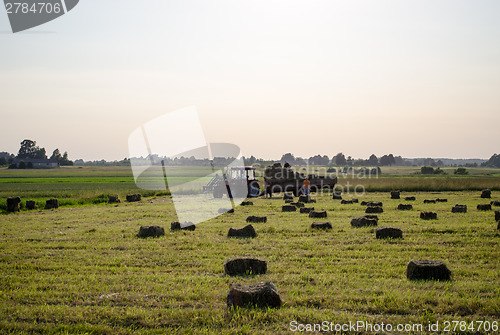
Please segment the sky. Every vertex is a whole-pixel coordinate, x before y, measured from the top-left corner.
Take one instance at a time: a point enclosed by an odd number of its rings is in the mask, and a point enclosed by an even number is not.
[[[108,1],[82,0],[74,9],[58,19],[26,31],[12,34],[5,9],[0,10],[0,151],[17,153],[22,139],[33,139],[50,154],[55,148],[69,152],[69,159],[100,160],[118,160],[128,157],[128,137],[138,127],[169,112],[196,105],[207,142],[225,142],[238,145],[243,155],[275,159],[288,152],[305,158],[318,154],[332,156],[339,152],[358,158],[391,153],[407,157],[485,158],[500,152],[500,19],[500,2],[496,0],[466,1],[458,0],[378,1],[260,0],[188,0]]]

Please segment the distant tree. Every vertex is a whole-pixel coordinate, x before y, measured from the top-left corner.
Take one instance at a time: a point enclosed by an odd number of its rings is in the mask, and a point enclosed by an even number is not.
[[[438,167],[434,170],[434,174],[438,175],[442,174],[446,174],[446,172],[439,167]]]
[[[20,161],[18,165],[18,168],[21,169],[25,169],[26,167],[26,163],[24,161]]]
[[[400,166],[405,166],[406,164],[404,159],[400,156],[396,156],[394,157],[395,161],[395,165]]]
[[[310,165],[328,165],[329,161],[330,161],[328,157],[329,156],[325,156],[318,155],[311,157],[308,160]]]
[[[493,154],[488,161],[482,164],[482,166],[495,167],[500,168],[500,154]]]
[[[55,161],[59,163],[60,163],[63,157],[62,156],[59,150],[60,149],[55,149],[52,154],[50,158],[50,159]]]
[[[332,162],[337,166],[343,166],[347,164],[347,161],[343,153],[339,153],[332,158]]]
[[[73,162],[69,160],[67,151],[66,153],[65,151],[64,153],[59,163],[60,163],[61,166],[73,166]]]
[[[47,158],[45,149],[40,147],[36,146],[36,142],[31,140],[26,139],[21,142],[21,146],[18,153],[17,158],[20,159],[45,159]]]
[[[377,166],[379,162],[377,156],[373,154],[369,157],[368,161],[368,165],[375,166]]]
[[[350,156],[348,156],[346,160],[347,165],[348,165],[352,166],[354,162],[354,159]]]
[[[467,175],[469,173],[466,168],[462,167],[457,168],[454,172],[454,174],[459,175]]]
[[[427,166],[423,166],[422,168],[421,166],[421,174],[434,174],[434,168],[432,167]]]
[[[0,166],[7,165],[7,159],[4,157],[0,157]]]
[[[443,167],[444,165],[443,161],[442,160],[438,160],[436,163],[437,166],[439,167]]]
[[[435,163],[434,159],[430,158],[427,158],[423,160],[423,165],[426,166],[436,166],[436,161]]]
[[[288,162],[290,164],[295,164],[295,159],[294,155],[290,153],[286,153],[281,157],[280,162],[284,164],[284,163]]]
[[[387,155],[385,155],[380,158],[380,165],[383,166],[388,166],[395,165],[395,159],[393,155],[391,154]]]

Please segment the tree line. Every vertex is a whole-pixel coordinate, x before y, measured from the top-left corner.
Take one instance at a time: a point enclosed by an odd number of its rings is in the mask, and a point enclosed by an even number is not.
[[[46,153],[46,149],[37,145],[35,140],[24,139],[20,144],[20,148],[16,156],[5,152],[0,153],[0,165],[8,165],[12,168],[28,168],[32,167],[32,163],[28,161],[38,159],[45,160],[49,160],[53,162],[57,162],[61,166],[70,166],[74,164],[69,158],[67,152],[61,153],[57,147],[53,152],[49,159]]]

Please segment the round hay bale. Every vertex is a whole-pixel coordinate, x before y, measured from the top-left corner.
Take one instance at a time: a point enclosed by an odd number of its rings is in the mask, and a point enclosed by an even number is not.
[[[232,208],[228,209],[230,208],[219,208],[218,211],[219,214],[228,213],[234,213],[234,209]]]
[[[343,200],[342,199],[341,204],[353,204],[353,201],[351,200]]]
[[[273,308],[281,308],[282,302],[275,285],[271,282],[261,282],[256,284],[248,286],[238,285],[240,284],[229,285],[230,290],[227,297],[227,304],[228,308],[244,307]]]
[[[428,204],[431,203],[435,204],[436,202],[436,200],[430,200],[426,199],[425,201],[424,199],[424,204]]]
[[[46,200],[45,209],[56,209],[60,206],[59,205],[58,199],[48,199],[50,200]]]
[[[482,211],[487,211],[492,210],[491,204],[478,204],[477,206],[477,210]]]
[[[118,195],[108,195],[108,204],[116,203],[120,203],[121,202]]]
[[[286,199],[285,201],[286,205],[288,203],[292,203],[295,201],[292,199]]]
[[[163,227],[150,225],[152,226],[141,226],[137,236],[141,238],[153,237],[157,237],[165,235],[165,231]]]
[[[292,205],[298,208],[302,208],[305,207],[305,204],[300,202],[293,202],[289,204]]]
[[[182,224],[179,222],[172,222],[171,225],[171,231],[186,230],[190,231],[194,231],[196,228],[195,224],[194,224],[191,222],[186,222]]]
[[[378,217],[374,215],[368,215],[361,217],[352,219],[351,222],[351,226],[354,227],[358,228],[363,227],[377,226],[378,224]]]
[[[359,203],[359,199],[355,198],[354,197],[351,201],[354,203]]]
[[[439,202],[448,202],[448,200],[446,199],[440,198],[438,198],[434,201]]]
[[[370,201],[366,203],[366,206],[374,206],[383,207],[383,203],[381,202]]]
[[[298,201],[299,202],[304,203],[308,203],[310,200],[310,196],[308,195],[300,195]]]
[[[282,212],[294,212],[298,209],[294,206],[292,205],[285,205],[283,206],[282,207]]]
[[[284,193],[283,198],[283,200],[293,200],[294,198],[293,194],[289,193]]]
[[[413,210],[413,206],[410,204],[399,204],[397,208],[399,210]]]
[[[21,198],[19,197],[11,197],[7,198],[7,211],[10,212],[19,212],[20,210],[19,205],[21,202]]]
[[[331,222],[314,222],[311,224],[311,228],[314,229],[331,229],[333,228]]]
[[[416,201],[416,197],[415,196],[411,196],[409,197],[405,197],[405,201]]]
[[[267,271],[267,262],[256,258],[243,257],[239,257],[226,260],[224,264],[224,269],[226,274],[230,276],[239,276],[250,275],[265,274]]]
[[[140,194],[128,194],[130,195],[126,195],[126,201],[129,202],[136,202],[141,201],[142,197],[142,195]]]
[[[443,281],[451,279],[451,271],[447,267],[442,261],[424,260],[413,260],[408,263],[406,273],[407,278],[411,280],[436,280]]]
[[[420,214],[420,218],[425,220],[429,220],[433,219],[436,220],[437,218],[437,213],[433,212],[421,212]]]
[[[497,210],[493,213],[495,213],[495,219],[496,221],[500,221],[500,210]]]
[[[26,209],[31,210],[36,210],[37,208],[36,201],[28,200],[26,202]]]
[[[365,211],[365,213],[383,213],[383,208],[379,206],[368,206]]]
[[[253,202],[249,201],[245,201],[241,203],[241,206],[253,206]]]
[[[311,213],[309,212],[314,211],[314,207],[302,207],[304,208],[300,208],[300,213]]]
[[[312,218],[326,218],[327,216],[327,212],[325,211],[310,211],[309,213],[309,217]]]
[[[332,199],[335,200],[342,200],[342,193],[339,193],[333,192],[333,196]]]
[[[496,207],[500,207],[500,201],[496,200],[497,201],[491,201],[490,203],[491,205]]]
[[[368,205],[368,201],[362,201],[360,204],[363,206],[367,206]]]
[[[391,191],[391,199],[400,199],[400,191]]]
[[[491,198],[491,190],[489,189],[484,189],[486,190],[482,190],[481,197],[482,198]]]
[[[384,239],[389,238],[394,239],[399,238],[403,238],[403,234],[402,230],[398,228],[388,227],[382,227],[377,229],[376,230],[376,238],[379,239]]]
[[[247,223],[267,223],[267,217],[265,216],[248,216],[246,220]]]
[[[248,225],[244,227],[239,229],[230,228],[227,236],[230,237],[250,238],[254,238],[258,235],[257,234],[253,226],[252,225]]]
[[[452,209],[452,213],[466,213],[467,211],[467,205],[460,205],[456,204]]]

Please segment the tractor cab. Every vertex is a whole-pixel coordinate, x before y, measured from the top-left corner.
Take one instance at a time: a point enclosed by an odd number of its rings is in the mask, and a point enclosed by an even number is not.
[[[204,188],[207,192],[212,192],[215,198],[222,198],[224,194],[232,198],[232,194],[236,189],[245,191],[244,197],[256,197],[260,195],[260,187],[255,175],[255,168],[251,166],[242,166],[238,167],[226,167],[222,176],[216,175]]]

